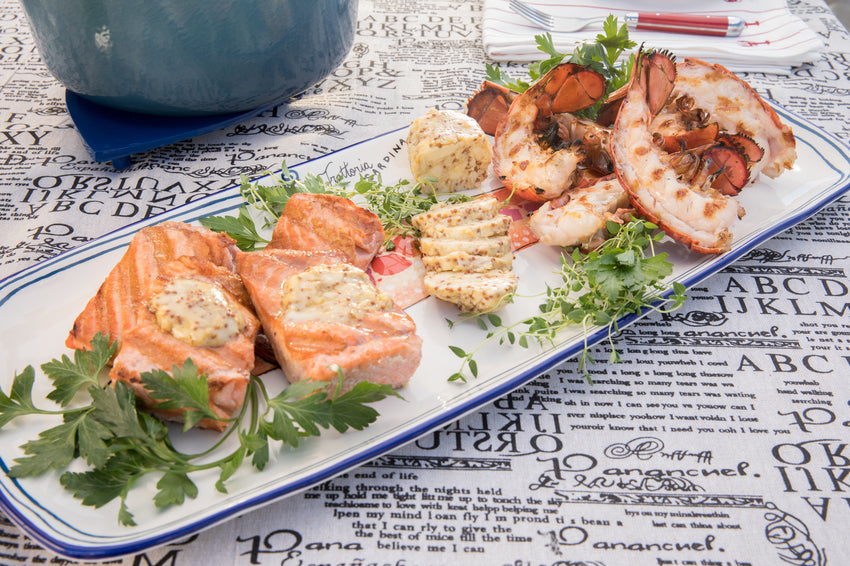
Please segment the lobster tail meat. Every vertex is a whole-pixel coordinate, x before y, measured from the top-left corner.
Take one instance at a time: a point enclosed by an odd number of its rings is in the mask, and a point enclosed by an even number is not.
[[[667,153],[653,142],[653,132],[650,125],[655,112],[664,107],[676,83],[672,59],[660,52],[649,54],[638,52],[628,90],[611,132],[611,151],[617,176],[629,195],[632,205],[644,216],[657,224],[670,236],[703,253],[720,253],[730,248],[732,236],[729,228],[744,212],[737,202],[701,182],[695,183],[677,174]]]
[[[529,220],[529,226],[541,243],[566,247],[579,246],[592,249],[592,243],[599,242],[606,229],[607,221],[614,219],[617,212],[628,205],[628,195],[614,175],[596,179],[572,190],[564,197],[546,202],[534,212]]]
[[[685,58],[677,67],[676,87],[674,96],[687,96],[693,98],[695,105],[711,114],[711,120],[718,123],[722,131],[726,132],[743,145],[750,160],[752,179],[762,172],[771,177],[776,177],[784,170],[792,168],[796,158],[796,142],[791,128],[782,122],[776,113],[751,86],[721,65],[711,64],[692,58]],[[755,147],[763,149],[763,157],[757,158],[759,150]]]
[[[493,168],[507,188],[511,189],[520,197],[533,202],[544,202],[557,197],[573,187],[581,177],[579,167],[587,158],[587,151],[580,140],[570,140],[556,147],[549,143],[540,143],[540,134],[553,120],[553,115],[581,110],[595,104],[604,94],[605,82],[603,77],[590,69],[570,63],[563,63],[553,68],[513,101],[504,120],[500,122],[496,130],[493,148]]]

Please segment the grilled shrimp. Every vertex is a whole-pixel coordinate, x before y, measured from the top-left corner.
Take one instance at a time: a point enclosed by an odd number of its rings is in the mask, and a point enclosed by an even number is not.
[[[561,197],[545,203],[533,213],[529,220],[529,226],[541,243],[567,247],[580,245],[587,246],[596,239],[600,232],[605,229],[607,220],[614,218],[614,213],[628,206],[629,196],[615,175],[600,178],[590,184],[570,190]]]
[[[710,186],[710,176],[697,175],[691,179],[678,174],[670,155],[653,142],[652,119],[666,104],[677,80],[676,65],[670,57],[660,52],[638,52],[630,83],[611,132],[611,151],[617,176],[629,194],[632,205],[644,216],[657,224],[670,236],[703,253],[720,253],[730,248],[732,237],[730,226],[743,215],[744,211],[734,199],[724,195]],[[717,95],[718,105],[721,97]]]
[[[581,143],[569,144],[562,148],[553,147],[550,143],[541,143],[540,135],[551,122],[551,117],[555,114],[577,111],[589,107],[604,95],[605,81],[598,73],[576,64],[564,63],[555,67],[528,89],[513,100],[504,118],[496,127],[493,151],[493,168],[508,188],[513,189],[518,196],[534,202],[543,202],[557,197],[575,185],[579,175],[579,164],[587,155]]]

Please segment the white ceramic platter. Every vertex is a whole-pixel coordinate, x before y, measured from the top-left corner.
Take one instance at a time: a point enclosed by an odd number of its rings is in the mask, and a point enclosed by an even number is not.
[[[457,316],[454,308],[427,298],[408,309],[424,342],[423,363],[402,393],[405,400],[387,399],[375,405],[381,414],[376,423],[363,431],[338,434],[332,431],[277,455],[262,473],[246,466],[230,480],[228,495],[214,490],[215,472],[192,476],[201,490],[197,499],[160,511],[153,506],[154,480],[133,489],[127,502],[138,525],[124,528],[117,523],[117,501],[100,509],[84,506],[59,485],[57,473],[20,481],[0,476],[0,508],[33,538],[59,554],[77,558],[102,559],[136,552],[179,538],[324,481],[406,443],[505,394],[582,350],[583,338],[579,329],[561,334],[551,349],[489,346],[478,357],[479,377],[465,384],[448,382],[447,377],[459,369],[459,359],[449,352],[449,344],[471,350],[483,340],[483,333],[473,322],[448,329],[445,319]],[[28,365],[38,365],[68,352],[63,344],[71,324],[140,228],[166,220],[193,222],[202,216],[231,214],[242,202],[237,190],[229,190],[122,229],[0,281],[0,387],[8,393],[14,375]],[[770,237],[798,223],[843,194],[850,186],[850,150],[834,137],[778,107],[779,116],[792,126],[797,137],[799,157],[795,168],[775,180],[764,178],[744,190],[740,198],[748,214],[735,226],[733,250],[719,256],[701,256],[673,242],[662,243],[675,265],[673,278],[689,286],[717,272]],[[407,130],[397,130],[293,168],[300,176],[309,171],[330,178],[356,180],[361,172],[379,171],[386,183],[409,177],[404,139]],[[546,282],[554,283],[559,250],[535,244],[518,252],[514,268],[520,276],[520,295],[541,293]],[[0,466],[5,472],[22,453],[20,446],[56,422],[46,417],[31,417],[10,423],[0,433]],[[505,323],[520,320],[536,312],[540,300],[528,299],[511,304],[500,313]],[[210,442],[210,433],[192,432],[179,439],[180,446],[200,446]],[[43,400],[51,384],[38,370],[34,398]],[[606,330],[598,327],[589,337],[592,344],[604,338]],[[284,380],[280,371],[266,375],[266,380]],[[488,180],[490,187],[498,187],[496,179]]]

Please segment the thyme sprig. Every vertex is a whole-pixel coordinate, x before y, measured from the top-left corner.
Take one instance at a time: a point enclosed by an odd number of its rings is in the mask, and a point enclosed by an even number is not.
[[[129,492],[144,476],[159,474],[154,501],[156,508],[182,504],[186,498],[194,498],[200,493],[190,474],[218,467],[217,491],[227,493],[226,481],[249,459],[252,466],[261,470],[270,462],[271,441],[296,448],[302,438],[321,435],[321,429],[362,430],[375,421],[379,413],[370,404],[391,396],[401,397],[390,386],[364,382],[341,394],[342,371],[337,367],[338,384],[332,395],[321,389],[327,384],[310,381],[292,383],[276,396],[270,396],[261,380],[251,375],[244,404],[235,418],[223,419],[210,410],[207,380],[190,359],[170,373],[160,370],[141,373],[142,383],[159,402],[157,409],[184,408],[184,431],[206,418],[231,424],[217,442],[200,453],[183,453],[172,445],[169,428],[153,416],[137,410],[135,392],[121,380],[112,387],[101,386],[105,366],[116,350],[101,333],[93,338],[90,351],[76,350],[73,360],[66,355],[41,365],[41,369],[53,382],[54,389],[46,396],[60,405],[59,409],[37,408],[32,398],[36,370],[30,365],[15,376],[8,395],[0,390],[0,428],[25,415],[60,415],[64,422],[40,432],[39,437],[22,445],[24,453],[9,470],[10,477],[20,478],[40,475],[50,470],[62,471],[59,482],[85,504],[98,508],[116,499],[120,500],[118,522],[129,527],[136,524],[126,502]],[[81,472],[66,471],[75,459],[83,460],[88,469]],[[227,453],[222,448],[226,440],[235,435],[239,444]],[[87,394],[89,403],[70,407],[72,401]]]
[[[450,350],[462,361],[460,369],[449,377],[449,381],[466,381],[466,372],[477,378],[478,368],[475,357],[484,346],[493,342],[515,344],[525,348],[535,341],[542,346],[554,344],[558,333],[570,326],[580,325],[584,336],[584,346],[578,358],[578,369],[589,379],[588,365],[594,362],[589,353],[588,336],[595,326],[607,327],[608,342],[611,346],[610,363],[621,361],[612,339],[619,332],[618,319],[630,314],[639,314],[647,309],[659,312],[669,312],[681,306],[685,299],[685,287],[679,282],[668,283],[663,280],[673,272],[666,252],[656,253],[653,245],[665,235],[650,221],[634,218],[623,225],[609,221],[607,227],[610,237],[598,248],[584,255],[576,248],[570,255],[562,255],[558,271],[563,284],[556,286],[547,285],[544,301],[538,306],[539,313],[506,326],[498,315],[492,313],[449,321],[450,328],[458,322],[472,318],[487,332],[485,340],[469,352],[457,346],[450,346]]]
[[[393,241],[396,237],[416,237],[419,231],[409,222],[411,217],[427,211],[439,201],[433,186],[437,179],[424,178],[414,184],[404,179],[393,185],[385,185],[378,176],[362,177],[354,185],[353,192],[340,195],[354,199],[361,198],[365,203],[365,207],[377,215],[381,221],[385,232],[384,247],[389,250],[395,249]],[[452,194],[441,201],[450,204],[469,200],[473,197],[461,194]]]

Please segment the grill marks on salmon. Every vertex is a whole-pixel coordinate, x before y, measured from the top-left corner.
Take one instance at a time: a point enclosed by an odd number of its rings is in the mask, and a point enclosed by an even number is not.
[[[380,219],[373,213],[355,204],[350,200],[339,196],[326,194],[296,193],[290,197],[274,229],[268,248],[307,250],[316,251],[337,250],[343,253],[349,262],[363,270],[367,269],[371,262],[382,246],[385,235]]]
[[[223,418],[230,418],[241,408],[251,373],[258,375],[269,369],[269,348],[291,382],[307,379],[327,381],[330,388],[336,387],[337,365],[344,373],[343,391],[364,380],[400,387],[408,382],[421,359],[421,342],[412,319],[375,288],[365,271],[383,244],[384,231],[377,216],[346,199],[332,195],[293,194],[275,228],[269,246],[262,252],[240,253],[232,237],[174,221],[141,229],[74,323],[65,344],[71,348],[89,348],[92,337],[101,331],[119,346],[109,377],[132,386],[143,407],[164,419],[181,420],[185,409],[160,410],[141,382],[141,374],[158,368],[170,374],[190,358],[208,381],[211,409]],[[208,322],[212,311],[221,314],[221,304],[226,304],[227,328],[238,319],[238,334],[228,333],[225,343],[206,343],[209,334],[187,328],[181,313],[167,312],[187,306],[168,302],[198,290],[198,284],[217,298],[200,316]],[[298,274],[323,265],[328,273],[317,272],[328,296],[310,307],[311,280],[296,286]],[[198,426],[222,430],[227,423],[203,419]],[[322,304],[329,297],[337,302],[329,309]]]
[[[383,298],[377,290],[363,287],[364,281],[370,285],[367,275],[357,268],[347,264],[345,255],[335,250],[315,252],[299,250],[268,248],[260,252],[238,254],[237,268],[252,300],[265,332],[289,381],[313,380],[327,381],[329,390],[336,386],[336,365],[344,374],[343,391],[364,380],[399,387],[406,385],[421,360],[421,339],[415,333],[415,323],[405,312]],[[298,277],[305,277],[305,285],[294,284]],[[315,299],[319,308],[310,308]]]
[[[141,229],[134,237],[126,252],[114,267],[74,323],[65,344],[70,348],[90,349],[90,340],[99,332],[107,334],[118,346],[110,376],[111,380],[122,380],[131,385],[145,407],[151,409],[155,403],[141,386],[140,373],[158,368],[171,373],[173,365],[182,366],[187,358],[191,358],[208,379],[210,386],[210,406],[219,415],[228,417],[241,406],[248,379],[254,364],[254,338],[260,325],[253,312],[247,292],[235,272],[237,248],[232,238],[203,228],[177,222],[166,222]],[[233,303],[245,322],[245,328],[236,340],[216,348],[193,346],[176,338],[158,325],[148,306],[152,296],[166,284],[177,277],[203,280],[216,288]],[[156,412],[166,419],[179,419],[183,410]],[[200,426],[221,429],[222,423],[201,421]]]

